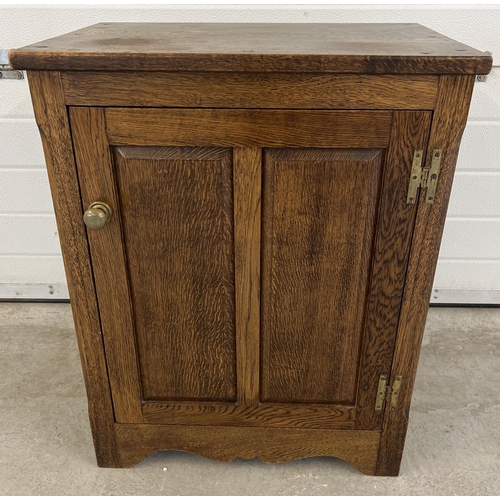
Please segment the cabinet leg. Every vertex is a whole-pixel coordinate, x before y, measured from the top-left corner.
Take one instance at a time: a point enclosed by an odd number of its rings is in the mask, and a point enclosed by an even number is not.
[[[375,475],[378,476],[390,476],[395,477],[399,475],[400,470],[400,466],[402,458],[402,453],[396,453],[391,456],[386,456],[381,462],[379,457],[379,463],[376,470]]]
[[[89,405],[89,414],[92,434],[96,458],[97,463],[99,467],[110,468],[122,467],[120,461],[116,439],[115,426],[115,422],[104,415],[97,414],[92,410],[96,410]]]
[[[408,415],[409,409],[402,410],[390,413],[383,426],[375,475],[380,476],[398,476],[402,459],[408,423]]]
[[[101,468],[130,468],[134,466],[140,462],[148,456],[148,454],[138,457],[136,455],[129,457],[124,457],[116,458],[110,461],[108,457],[103,457],[96,454],[97,460],[97,465]]]

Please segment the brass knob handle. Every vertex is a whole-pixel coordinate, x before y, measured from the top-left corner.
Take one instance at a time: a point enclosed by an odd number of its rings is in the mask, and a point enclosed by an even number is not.
[[[108,223],[112,215],[112,211],[110,207],[106,204],[102,202],[93,202],[89,207],[85,213],[83,217],[84,222],[88,228],[96,230],[101,229]]]

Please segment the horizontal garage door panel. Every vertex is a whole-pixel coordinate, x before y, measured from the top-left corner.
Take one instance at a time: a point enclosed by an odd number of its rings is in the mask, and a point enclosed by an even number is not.
[[[47,173],[46,169],[34,169],[26,168],[20,169],[0,168],[0,214],[52,214],[54,210],[51,197]]]
[[[454,218],[446,220],[446,222],[440,254],[440,259],[479,260],[494,260],[499,259],[500,239],[500,219],[469,219]]]
[[[455,177],[448,213],[448,218],[457,217],[500,217],[500,172],[493,173],[457,173]],[[499,170],[500,168],[500,159],[499,161]]]
[[[0,119],[0,143],[2,146],[0,157],[0,169],[4,166],[10,167],[17,166],[43,168],[45,167],[45,163],[40,135],[35,120],[33,119],[24,120],[20,119]]]
[[[0,254],[29,255],[58,255],[61,253],[55,219],[53,215],[0,215],[0,233],[2,236],[0,239]]]
[[[464,290],[471,289],[475,289],[479,290],[484,289],[498,290],[500,281],[500,260],[487,261],[463,260],[447,260],[441,259],[438,264],[433,288],[438,289],[438,298],[442,289]],[[472,296],[469,293],[468,297]]]
[[[487,171],[494,171],[498,172],[500,169],[500,121],[490,122],[468,122],[462,139],[457,166],[457,172],[466,171],[482,172]]]

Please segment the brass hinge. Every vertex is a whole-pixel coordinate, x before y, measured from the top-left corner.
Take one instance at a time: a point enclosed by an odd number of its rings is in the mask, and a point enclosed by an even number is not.
[[[431,166],[421,168],[422,163],[423,151],[421,150],[416,150],[414,154],[410,178],[407,197],[407,204],[414,204],[416,201],[418,188],[427,189],[425,200],[427,204],[432,204],[434,201],[439,176],[441,159],[443,150],[437,149],[433,151],[432,155]]]
[[[390,402],[390,410],[392,411],[396,410],[398,402],[402,377],[402,375],[396,375],[392,386],[386,385],[387,381],[387,375],[380,375],[375,406],[375,411],[381,411],[386,401]]]

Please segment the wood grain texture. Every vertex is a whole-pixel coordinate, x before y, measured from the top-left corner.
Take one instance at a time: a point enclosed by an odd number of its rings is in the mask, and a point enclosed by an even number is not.
[[[108,135],[112,144],[119,145],[155,146],[163,144],[174,146],[255,147],[298,147],[379,148],[388,145],[393,112],[387,111],[326,111],[262,110],[190,109],[172,109],[106,108],[106,114]]]
[[[81,205],[77,172],[72,147],[72,141],[60,75],[56,72],[29,72],[28,77],[36,121],[41,135],[54,207],[66,274],[88,401],[88,410],[98,465],[118,466],[119,462],[116,447],[114,427],[114,417],[97,303],[86,232],[81,220]]]
[[[127,72],[82,72],[62,72],[62,77],[67,105],[96,106],[137,106],[160,107],[218,108],[336,109],[434,109],[438,91],[439,75],[344,75],[309,73],[286,74],[282,73],[248,73],[178,72],[136,73],[133,77]]]
[[[265,150],[263,205],[262,310],[262,401],[317,403],[355,403],[357,371],[364,316],[364,304],[370,264],[383,150],[290,149],[276,150]]]
[[[15,69],[59,70],[178,71],[254,71],[413,74],[488,74],[492,64],[492,57],[416,23],[398,24],[379,23],[339,24],[306,23],[300,24],[272,23],[101,23],[74,32],[11,51],[10,62]]]
[[[267,404],[241,406],[217,403],[213,404],[173,404],[149,402],[143,404],[144,423],[159,424],[214,425],[231,425],[249,427],[313,428],[334,429],[354,429],[356,408],[337,405],[315,405]]]
[[[379,202],[380,206],[376,240],[373,252],[373,264],[370,287],[367,302],[366,324],[361,359],[361,367],[357,403],[359,407],[357,424],[359,429],[373,429],[381,427],[384,412],[373,412],[380,375],[389,374],[398,322],[400,305],[402,296],[416,210],[415,205],[407,204],[407,193],[414,151],[418,149],[425,150],[430,124],[431,112],[395,112],[390,144],[387,151],[382,185]]]
[[[234,177],[234,192],[235,250],[236,321],[237,391],[237,401],[242,407],[255,406],[259,403],[259,364],[260,342],[260,270],[261,248],[261,195],[262,173],[262,153],[260,148],[233,148]]]
[[[213,427],[209,426],[181,426],[131,425],[117,424],[115,428],[118,441],[118,452],[122,467],[131,467],[158,450],[174,450],[185,451],[221,461],[228,462],[237,458],[250,459],[257,457],[265,463],[280,463],[301,458],[317,456],[333,456],[346,461],[365,474],[374,474],[376,458],[381,432],[368,431],[301,429]]]
[[[70,118],[80,185],[82,204],[79,214],[74,214],[83,226],[82,214],[92,202],[100,201],[108,204],[114,212],[110,222],[101,230],[87,230],[100,313],[110,383],[112,391],[116,422],[142,422],[142,413],[140,403],[142,397],[134,333],[134,319],[131,307],[130,290],[126,270],[126,260],[121,223],[122,216],[111,154],[106,137],[104,112],[102,108],[70,108]]]
[[[384,420],[381,445],[376,475],[398,475],[408,423],[409,410],[418,361],[439,250],[460,142],[466,123],[475,77],[442,76],[438,104],[434,114],[425,163],[429,166],[433,149],[443,149],[438,188],[434,204],[425,204],[425,192],[421,192],[419,202],[403,297],[394,357],[391,373],[391,382],[397,374],[403,375],[397,411],[387,411]]]
[[[128,268],[130,280],[143,395],[147,400],[211,400],[236,401],[236,356],[234,256],[233,175],[231,149],[153,147],[147,148],[122,147],[115,150],[116,173]]]

